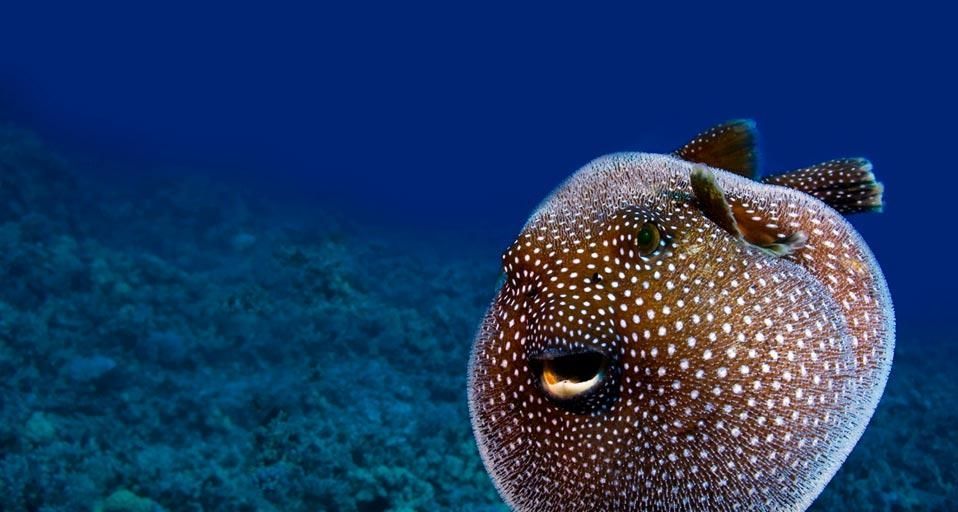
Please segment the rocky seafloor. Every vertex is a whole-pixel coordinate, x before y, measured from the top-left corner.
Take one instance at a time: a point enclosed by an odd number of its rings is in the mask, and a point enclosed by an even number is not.
[[[122,186],[84,177],[27,133],[7,126],[0,133],[0,511],[268,511],[505,510],[484,471],[472,438],[465,399],[465,370],[472,334],[498,279],[496,248],[476,252],[350,222],[318,207],[295,214],[221,183],[195,178],[146,179]],[[886,394],[864,438],[813,508],[817,510],[948,510],[958,508],[958,396],[954,342],[928,343],[936,337],[902,325],[895,365]]]

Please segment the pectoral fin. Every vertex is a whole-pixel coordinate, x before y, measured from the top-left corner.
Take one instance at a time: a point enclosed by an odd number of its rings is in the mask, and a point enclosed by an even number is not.
[[[691,184],[695,198],[703,213],[720,227],[735,237],[748,243],[774,256],[787,256],[802,248],[807,240],[807,236],[800,231],[781,236],[775,227],[771,227],[749,211],[746,205],[738,201],[728,199],[710,170],[703,166],[697,165],[692,168]]]
[[[759,173],[758,164],[758,153],[756,148],[757,132],[754,121],[750,120],[734,120],[714,127],[697,135],[689,142],[672,154],[687,161],[706,164],[711,167],[722,169],[752,179],[756,179]]]
[[[785,235],[781,233],[779,226],[769,224],[766,220],[759,216],[744,203],[733,198],[729,200],[730,207],[738,229],[746,241],[772,255],[781,257],[792,254],[804,247],[808,236],[802,231],[798,231]]]
[[[701,165],[694,165],[691,174],[691,185],[696,199],[700,208],[706,216],[724,230],[741,239],[743,235],[739,230],[730,205],[726,199],[724,192],[717,182],[713,173],[707,168]]]

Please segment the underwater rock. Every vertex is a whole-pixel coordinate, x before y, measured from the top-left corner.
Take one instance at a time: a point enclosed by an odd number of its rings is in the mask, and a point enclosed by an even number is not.
[[[159,512],[161,509],[150,499],[141,497],[126,489],[121,488],[117,490],[108,497],[107,497],[99,508],[99,512]]]
[[[176,365],[181,363],[187,359],[188,353],[186,343],[183,337],[176,332],[162,331],[160,332],[152,332],[138,342],[136,347],[136,351],[139,356],[145,360],[155,362],[166,365]]]
[[[231,244],[234,250],[240,251],[244,251],[252,247],[256,243],[256,239],[255,235],[245,232],[241,232],[232,237]]]
[[[112,358],[101,355],[96,355],[88,357],[76,357],[70,360],[64,367],[65,374],[72,380],[79,383],[84,383],[97,380],[105,376],[117,367],[117,363]]]
[[[30,133],[11,126],[0,126],[0,221],[19,218],[32,213],[42,213],[61,220],[69,215],[76,200],[77,184],[74,177],[63,160],[43,146],[39,139]]]
[[[44,443],[53,440],[56,434],[56,429],[55,425],[47,415],[41,412],[34,412],[26,422],[24,436],[33,443]]]

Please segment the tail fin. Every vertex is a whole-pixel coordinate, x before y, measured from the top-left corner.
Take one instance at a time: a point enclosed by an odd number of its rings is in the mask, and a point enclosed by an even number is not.
[[[882,198],[883,192],[883,185],[877,181],[872,171],[872,164],[865,158],[846,158],[828,161],[812,166],[778,175],[765,177],[761,180],[766,183],[787,187],[807,193],[819,199],[841,213],[847,214],[864,212],[881,211],[883,206]]]

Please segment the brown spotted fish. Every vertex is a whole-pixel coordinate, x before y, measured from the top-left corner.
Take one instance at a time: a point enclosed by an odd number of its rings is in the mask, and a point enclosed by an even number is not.
[[[885,280],[869,248],[841,214],[880,210],[882,190],[865,159],[841,159],[757,180],[753,122],[734,121],[706,131],[672,154],[622,153],[598,158],[577,172],[535,211],[513,245],[502,255],[505,279],[476,337],[469,369],[469,401],[474,432],[483,461],[505,502],[518,511],[805,510],[831,479],[861,436],[883,391],[891,365],[894,342],[893,308]]]

